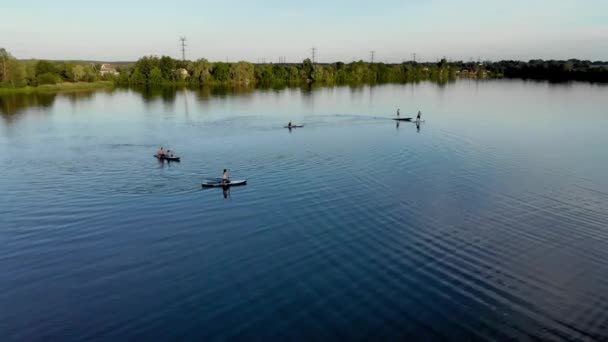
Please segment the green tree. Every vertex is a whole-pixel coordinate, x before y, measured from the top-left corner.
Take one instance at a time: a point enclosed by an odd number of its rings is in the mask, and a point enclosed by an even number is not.
[[[50,62],[42,60],[41,60],[37,62],[35,70],[36,76],[43,74],[50,73],[51,73],[55,74],[57,71],[54,64]]]
[[[71,67],[71,68],[68,72],[68,79],[72,81],[73,82],[78,82],[82,80],[83,80],[86,75],[84,67],[81,65],[75,65]]]
[[[250,63],[241,61],[242,62],[235,63],[230,65],[230,77],[232,81],[237,83],[246,85],[251,83],[254,81],[255,77],[254,65]]]
[[[294,67],[293,65],[289,67],[289,82],[293,84],[298,83],[300,80],[300,73],[299,69],[295,66]]]
[[[98,77],[98,73],[96,68],[91,65],[87,65],[83,67],[84,75],[82,79],[82,81],[87,82],[93,82],[97,81]]]
[[[258,64],[255,68],[255,76],[257,83],[261,84],[266,86],[271,85],[276,82],[275,81],[272,66],[268,64]]]
[[[17,61],[9,52],[2,48],[0,48],[0,86],[21,87],[27,85],[26,76],[25,66]]]
[[[158,65],[160,70],[161,70],[163,80],[171,80],[171,81],[175,80],[173,71],[175,70],[176,66],[176,64],[174,60],[170,57],[166,56],[162,56],[159,61]]]
[[[25,66],[21,63],[19,63],[16,59],[12,59],[9,64],[10,75],[8,79],[9,84],[13,87],[22,87],[27,86],[26,73]]]
[[[285,66],[277,64],[273,65],[272,70],[273,75],[276,82],[285,83],[289,81],[289,69]]]
[[[159,62],[159,58],[152,56],[147,56],[139,59],[135,64],[134,68],[140,72],[143,76],[146,81],[147,82],[150,77],[151,72],[153,68],[158,66]]]
[[[189,63],[186,68],[191,76],[189,80],[191,84],[201,85],[210,82],[212,77],[211,72],[212,68],[212,64],[205,59],[200,59],[196,61]]]
[[[163,82],[163,77],[162,70],[158,67],[153,67],[150,72],[150,75],[148,79],[148,84],[153,85],[161,85]]]
[[[129,78],[129,84],[138,85],[143,85],[147,83],[147,80],[145,76],[139,69],[134,69]]]
[[[308,82],[313,81],[313,69],[314,71],[313,65],[311,60],[307,58],[303,62],[301,68],[300,74],[303,79]]]
[[[43,85],[60,83],[62,80],[60,76],[54,73],[48,72],[47,72],[37,76],[37,82],[39,85]]]
[[[11,54],[6,50],[4,48],[0,48],[0,83],[4,83],[8,79],[9,71],[9,62],[12,58]]]
[[[228,81],[230,76],[230,68],[227,63],[220,62],[216,62],[218,63],[214,63],[213,70],[212,72],[214,77],[217,81],[224,82]]]

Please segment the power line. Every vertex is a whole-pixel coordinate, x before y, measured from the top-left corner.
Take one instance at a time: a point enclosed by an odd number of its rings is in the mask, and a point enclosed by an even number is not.
[[[185,49],[186,45],[185,43],[187,39],[183,36],[181,37],[180,37],[182,53],[182,60],[185,61]]]

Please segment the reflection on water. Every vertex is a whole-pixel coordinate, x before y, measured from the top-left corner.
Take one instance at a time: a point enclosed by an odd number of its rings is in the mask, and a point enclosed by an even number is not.
[[[257,90],[253,87],[241,86],[220,85],[216,86],[208,86],[202,87],[196,91],[197,97],[201,100],[206,100],[212,97],[217,97],[236,96],[251,95]]]
[[[0,113],[8,120],[10,116],[31,108],[38,108],[43,109],[52,106],[55,100],[58,95],[53,93],[34,93],[32,94],[18,94],[0,95]]]
[[[10,120],[10,117],[30,109],[39,109],[43,110],[52,107],[57,99],[67,99],[70,103],[75,104],[92,100],[96,94],[107,93],[111,93],[113,90],[77,90],[79,91],[63,92],[36,92],[29,94],[14,94],[0,95],[0,113],[4,119]]]
[[[288,89],[296,90],[312,104],[314,99],[313,92],[325,88],[322,86],[309,84],[293,87],[283,84],[259,87],[236,85],[225,85],[205,86],[198,88],[168,87],[141,87],[119,88],[112,90],[83,90],[68,92],[48,93],[44,92],[27,94],[18,94],[0,95],[0,114],[14,115],[30,108],[38,108],[42,109],[51,107],[57,98],[66,98],[72,103],[88,101],[93,99],[96,94],[118,92],[131,92],[139,95],[145,103],[153,103],[160,99],[169,111],[175,103],[180,93],[184,94],[192,92],[197,100],[204,102],[213,98],[234,97],[244,97],[254,95],[256,91],[282,91]],[[368,100],[373,100],[375,86],[360,84],[351,84],[347,86],[354,98],[360,96],[367,92]],[[445,83],[437,83],[440,88],[445,86]]]
[[[309,84],[292,87],[283,84],[279,85],[257,87],[237,85],[225,85],[205,86],[198,88],[189,88],[168,86],[164,87],[143,87],[117,88],[113,90],[83,90],[63,92],[36,92],[29,94],[16,94],[0,95],[0,114],[14,115],[30,108],[50,108],[58,97],[68,99],[71,103],[82,102],[93,99],[96,94],[118,92],[131,92],[139,95],[145,103],[153,103],[160,99],[165,105],[174,105],[179,94],[193,93],[196,99],[202,102],[215,98],[252,96],[257,91],[280,91],[288,89],[297,90],[304,97],[312,101],[314,97],[312,95],[315,90],[322,90],[323,86]],[[352,84],[347,86],[353,96],[360,96],[366,91],[371,100],[375,87],[363,84]]]

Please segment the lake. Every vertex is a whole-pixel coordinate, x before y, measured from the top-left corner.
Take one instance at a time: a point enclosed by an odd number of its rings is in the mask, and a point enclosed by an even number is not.
[[[4,341],[299,339],[414,340],[596,340],[608,338],[608,86],[582,83],[555,84],[514,80],[482,81],[464,80],[446,84],[427,83],[354,87],[269,89],[131,90],[0,96],[0,244],[0,337]],[[221,177],[222,169],[229,168],[234,179],[247,179],[249,184],[229,190],[200,188],[204,178]],[[161,163],[152,156],[161,145],[181,155],[181,163]],[[424,121],[421,125],[390,120],[398,107],[402,116],[413,116],[421,109]],[[289,131],[282,127],[290,120],[306,127]]]

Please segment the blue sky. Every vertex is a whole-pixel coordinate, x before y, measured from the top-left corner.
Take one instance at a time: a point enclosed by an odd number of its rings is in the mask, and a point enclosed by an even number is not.
[[[512,0],[508,1],[478,0],[388,0],[366,1],[355,0],[295,1],[288,0],[168,1],[157,2],[136,0],[74,1],[7,0],[0,3],[0,47],[5,47],[19,58],[130,60],[149,54],[180,56],[179,36],[187,36],[187,59],[203,58],[214,60],[276,61],[281,55],[294,62],[310,56],[310,47],[318,47],[318,60],[325,61],[369,59],[369,51],[374,50],[378,61],[399,62],[417,54],[419,60],[433,61],[444,56],[450,59],[551,59],[573,58],[608,60],[608,0]]]

